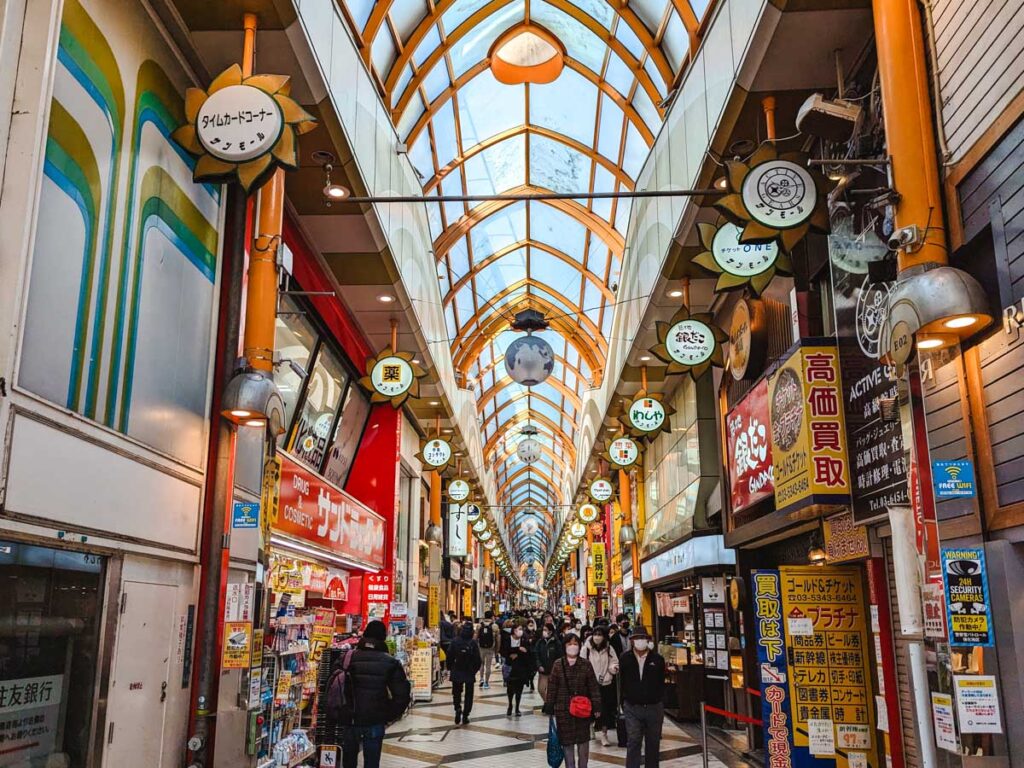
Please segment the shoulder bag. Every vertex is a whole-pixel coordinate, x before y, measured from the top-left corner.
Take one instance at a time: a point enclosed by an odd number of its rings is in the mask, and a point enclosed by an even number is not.
[[[574,694],[569,684],[567,669],[568,664],[563,659],[563,674],[566,683],[566,687],[570,694],[569,707],[569,714],[574,717],[584,719],[589,719],[592,715],[592,703],[589,697]]]

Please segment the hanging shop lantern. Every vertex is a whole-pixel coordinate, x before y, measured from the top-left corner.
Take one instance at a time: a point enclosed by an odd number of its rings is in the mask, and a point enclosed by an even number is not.
[[[605,503],[613,496],[613,487],[611,482],[606,478],[601,478],[597,478],[590,483],[589,489],[589,494],[593,500],[599,503]]]
[[[419,397],[419,380],[427,375],[426,371],[413,361],[414,357],[412,353],[394,351],[394,347],[389,346],[376,355],[367,359],[366,368],[368,375],[360,378],[359,382],[371,395],[371,403],[390,402],[396,410],[410,397]]]
[[[450,463],[453,457],[453,450],[451,445],[446,439],[439,437],[435,437],[421,443],[421,450],[416,456],[423,464],[436,471],[443,471]]]
[[[537,461],[541,456],[541,444],[532,436],[538,434],[538,430],[534,426],[527,425],[520,432],[527,437],[519,442],[516,450],[517,456],[522,463],[531,464]]]
[[[577,520],[572,523],[569,530],[572,538],[579,539],[586,535],[586,529],[585,525]]]
[[[588,503],[580,505],[577,515],[578,519],[582,522],[588,524],[597,520],[600,514],[600,511],[596,505]]]
[[[497,541],[492,539],[484,542],[484,547],[489,551],[493,551],[497,546]]]
[[[724,363],[723,343],[727,338],[725,333],[714,323],[709,313],[699,313],[691,315],[687,307],[682,306],[668,322],[655,322],[658,344],[651,348],[650,352],[668,364],[666,374],[689,373],[693,379],[697,379],[712,365],[722,367]]]
[[[514,381],[525,386],[536,386],[546,380],[553,370],[554,364],[554,353],[549,343],[541,337],[532,335],[534,332],[547,329],[549,325],[541,313],[535,310],[524,310],[516,315],[511,328],[518,331],[525,331],[527,335],[515,339],[507,347],[504,360],[507,373]]]
[[[471,503],[464,506],[464,509],[467,515],[467,519],[470,524],[475,524],[477,520],[481,519],[482,511],[479,505]]]
[[[661,432],[671,432],[670,416],[675,413],[675,409],[663,402],[661,393],[648,393],[645,389],[641,389],[630,403],[622,417],[621,421],[631,434],[636,437],[652,437]]]
[[[633,438],[626,436],[619,436],[607,443],[604,456],[616,467],[622,469],[627,469],[635,465],[639,459],[641,451],[640,446]]]
[[[195,182],[227,182],[237,180],[247,192],[267,180],[277,167],[298,168],[297,136],[316,128],[316,120],[289,96],[290,80],[289,76],[264,74],[243,77],[241,66],[234,64],[216,77],[207,90],[188,87],[185,97],[185,123],[170,135],[185,150],[198,158],[192,174]]]
[[[796,153],[780,155],[773,143],[767,142],[759,147],[747,162],[731,161],[726,163],[729,193],[715,202],[714,206],[735,224],[741,227],[740,243],[777,241],[783,251],[790,254],[793,248],[812,229],[822,234],[828,234],[827,185],[822,175],[808,171],[806,156]]]
[[[449,484],[448,489],[449,498],[454,501],[459,502],[466,500],[470,494],[470,486],[467,481],[460,479],[456,479]]]
[[[476,533],[480,533],[488,528],[488,524],[487,519],[481,516],[472,525],[472,530]]]
[[[777,273],[790,274],[792,270],[790,258],[774,239],[764,242],[741,242],[743,228],[722,217],[717,224],[701,223],[697,225],[700,242],[704,250],[693,258],[693,262],[718,275],[715,291],[720,292],[748,287],[755,296],[759,296]]]

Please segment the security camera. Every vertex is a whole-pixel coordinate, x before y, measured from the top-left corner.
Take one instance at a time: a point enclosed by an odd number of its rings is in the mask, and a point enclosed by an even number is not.
[[[911,225],[895,230],[889,237],[887,243],[889,249],[894,251],[902,249],[911,250],[915,246],[920,244],[920,234],[917,225]]]

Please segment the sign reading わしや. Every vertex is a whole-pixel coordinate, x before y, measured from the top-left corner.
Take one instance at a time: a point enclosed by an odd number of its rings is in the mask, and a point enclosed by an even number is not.
[[[813,504],[839,504],[849,502],[851,488],[844,420],[838,351],[835,346],[801,346],[769,379],[769,395],[776,508],[781,511],[789,511]]]
[[[287,456],[283,456],[280,477],[280,502],[276,518],[270,521],[274,530],[306,541],[334,552],[358,564],[373,568],[382,568],[385,563],[385,522],[383,518],[341,490],[331,485]]]

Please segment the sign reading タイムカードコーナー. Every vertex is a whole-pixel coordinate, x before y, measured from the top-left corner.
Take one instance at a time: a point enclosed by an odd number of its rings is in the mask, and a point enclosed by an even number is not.
[[[791,511],[814,504],[840,504],[849,502],[851,489],[844,420],[838,350],[834,345],[817,344],[798,348],[769,379],[769,399],[776,508],[780,511]]]
[[[383,518],[341,490],[331,485],[290,458],[283,454],[280,475],[280,498],[277,514],[269,521],[272,529],[327,549],[357,564],[377,569],[385,565],[385,522]]]

